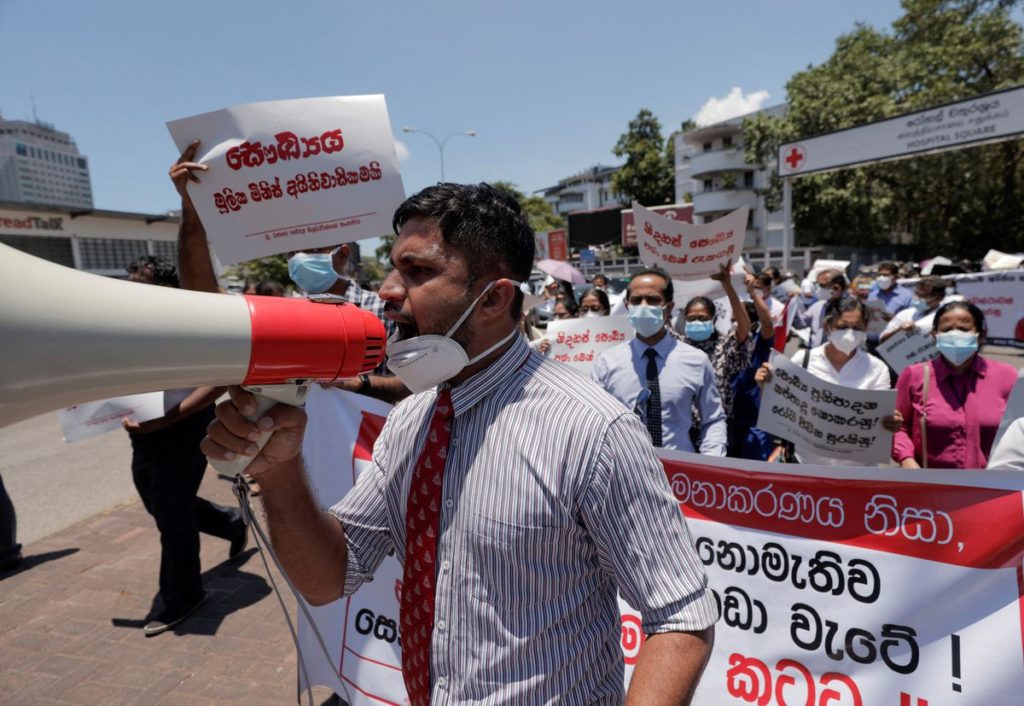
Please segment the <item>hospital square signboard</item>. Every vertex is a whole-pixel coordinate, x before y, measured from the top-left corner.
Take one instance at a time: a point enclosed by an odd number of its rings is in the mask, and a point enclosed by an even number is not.
[[[781,145],[778,152],[779,176],[792,177],[829,171],[861,164],[889,161],[925,153],[938,152],[1011,139],[1024,134],[1024,86],[986,94],[969,99],[813,137],[809,137]]]

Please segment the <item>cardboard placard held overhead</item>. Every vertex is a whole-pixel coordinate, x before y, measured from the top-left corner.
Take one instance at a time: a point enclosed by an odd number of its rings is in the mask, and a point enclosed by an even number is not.
[[[321,247],[392,233],[392,215],[405,196],[384,95],[368,95],[288,100],[246,104],[169,122],[167,126],[180,152],[196,139],[202,141],[195,160],[210,167],[199,174],[200,183],[189,182],[189,194],[217,256],[223,266],[284,252]]]
[[[644,264],[650,267],[656,266],[666,271],[675,280],[696,280],[705,279],[719,272],[720,266],[740,257],[745,239],[749,208],[743,207],[709,224],[696,225],[670,219],[655,213],[634,202],[633,209],[637,225],[636,230],[640,257]]]

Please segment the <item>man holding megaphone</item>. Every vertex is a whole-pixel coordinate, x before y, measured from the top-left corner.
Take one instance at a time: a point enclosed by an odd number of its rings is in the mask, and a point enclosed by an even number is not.
[[[252,422],[257,400],[241,388],[230,388],[230,401],[221,403],[201,447],[213,461],[252,457],[247,471],[261,484],[272,543],[295,586],[314,604],[324,604],[356,591],[392,550],[403,564],[400,619],[404,678],[411,705],[489,699],[502,702],[543,703],[572,693],[587,703],[622,695],[623,669],[616,590],[643,614],[648,639],[641,649],[629,693],[643,703],[687,703],[709,655],[717,612],[685,523],[646,431],[636,417],[591,381],[531,350],[516,329],[534,254],[534,236],[515,198],[487,185],[438,184],[407,199],[395,213],[394,269],[380,288],[386,315],[399,329],[388,341],[389,367],[414,394],[391,412],[374,448],[372,465],[343,500],[324,513],[306,483],[300,452],[306,414],[299,408],[277,405]],[[272,433],[261,451],[254,442],[266,431]]]

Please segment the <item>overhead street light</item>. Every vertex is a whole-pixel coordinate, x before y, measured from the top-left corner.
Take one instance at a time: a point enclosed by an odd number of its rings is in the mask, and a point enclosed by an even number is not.
[[[453,137],[460,136],[475,137],[477,134],[475,130],[469,129],[464,131],[451,133],[442,140],[438,140],[432,133],[407,126],[402,128],[402,132],[407,133],[417,133],[425,135],[434,141],[439,150],[441,174],[441,182],[445,182],[444,153],[444,148],[448,141]]]

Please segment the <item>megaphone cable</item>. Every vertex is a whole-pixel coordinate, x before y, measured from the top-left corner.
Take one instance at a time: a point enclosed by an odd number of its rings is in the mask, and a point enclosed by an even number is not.
[[[274,550],[270,541],[252,509],[250,487],[243,475],[239,473],[234,478],[233,492],[237,499],[246,525],[254,529],[254,542],[267,573],[268,578],[284,615],[297,654],[299,666],[305,681],[308,706],[314,706],[312,687],[305,657],[299,643],[294,625],[266,558],[266,553],[270,556],[296,600],[297,604],[310,626],[316,639],[323,657],[334,673],[335,666],[325,642],[303,599],[288,576]],[[347,703],[352,704],[351,694],[345,684],[342,676],[338,673],[338,683],[344,691]]]

